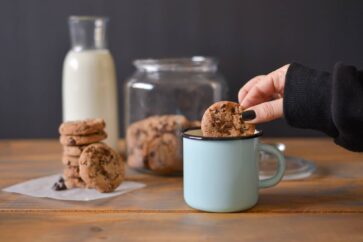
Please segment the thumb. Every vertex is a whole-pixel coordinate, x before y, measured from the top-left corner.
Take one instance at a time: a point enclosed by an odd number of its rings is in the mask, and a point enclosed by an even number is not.
[[[266,122],[280,118],[283,114],[283,99],[281,98],[279,99],[262,103],[251,107],[246,110],[242,113],[242,119],[247,123],[256,124]]]

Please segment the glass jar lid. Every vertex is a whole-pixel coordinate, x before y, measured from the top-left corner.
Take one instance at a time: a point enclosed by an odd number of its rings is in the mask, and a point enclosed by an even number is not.
[[[167,71],[174,72],[215,72],[217,69],[217,65],[218,63],[216,59],[211,57],[196,56],[189,58],[173,58],[151,59],[140,59],[133,62],[134,66],[140,71],[151,72]]]

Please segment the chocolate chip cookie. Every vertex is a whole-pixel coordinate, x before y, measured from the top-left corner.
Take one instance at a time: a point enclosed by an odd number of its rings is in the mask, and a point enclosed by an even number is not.
[[[121,184],[124,179],[124,164],[121,158],[118,153],[111,148],[105,144],[101,143],[93,144],[86,147],[83,151],[81,155],[79,160],[80,168],[80,175],[83,180],[86,183],[87,187],[92,187],[96,188],[99,192],[112,192]]]
[[[170,173],[177,172],[182,170],[181,163],[181,145],[180,141],[176,142],[169,136],[173,136],[179,139],[179,135],[182,130],[194,126],[200,126],[200,123],[195,121],[191,122],[183,115],[163,115],[159,116],[152,116],[142,120],[135,122],[128,127],[126,136],[128,161],[129,166],[135,168],[146,168],[157,172],[166,173]],[[165,142],[164,139],[170,139],[172,141],[170,146],[158,145],[161,142]],[[173,152],[160,152],[166,155],[158,155],[158,149],[163,150],[176,150]],[[175,156],[176,159],[172,160],[169,157],[170,155]],[[170,134],[166,136],[168,138],[160,138],[166,134]],[[152,156],[156,153],[155,157]]]
[[[102,130],[97,133],[89,135],[61,135],[60,138],[60,142],[62,145],[69,146],[73,146],[89,144],[99,142],[107,138],[107,134]]]
[[[237,103],[226,101],[222,101],[213,104],[206,110],[203,116],[201,124],[201,128],[204,136],[213,137],[225,137],[248,136],[254,134],[255,130],[255,126],[244,122],[241,116],[242,110],[241,106]]]
[[[147,147],[146,157],[148,167],[152,170],[158,173],[168,173],[174,170],[182,170],[181,148],[180,139],[174,134],[166,133],[154,139],[149,143]]]
[[[63,171],[63,174],[65,179],[72,178],[79,178],[80,176],[80,170],[79,166],[66,166]]]
[[[79,164],[78,159],[79,161],[79,156],[71,156],[63,155],[62,157],[62,161],[63,165],[68,166],[78,166]]]
[[[70,156],[80,156],[83,150],[87,145],[81,145],[79,146],[63,146],[63,155]]]
[[[86,186],[85,182],[79,177],[75,177],[77,178],[65,178],[64,183],[67,189],[78,188],[85,188]]]
[[[95,119],[88,119],[76,121],[70,121],[62,123],[59,128],[59,133],[62,135],[87,135],[97,133],[101,131],[105,128],[105,122],[102,118],[99,118]]]

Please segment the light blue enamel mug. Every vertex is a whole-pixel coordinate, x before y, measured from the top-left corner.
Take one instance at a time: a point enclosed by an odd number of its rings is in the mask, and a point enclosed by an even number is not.
[[[183,132],[184,189],[184,201],[191,207],[200,210],[211,212],[233,212],[245,210],[254,206],[258,200],[258,193],[260,188],[266,188],[274,186],[282,179],[285,169],[285,160],[283,154],[276,148],[270,145],[259,143],[259,138],[263,133],[257,130],[254,135],[246,137],[225,137],[219,138],[207,137],[203,137],[200,129],[190,129]],[[262,151],[269,153],[277,157],[278,163],[277,169],[275,175],[269,178],[263,180],[259,180],[259,170],[258,166],[260,157],[259,152]]]

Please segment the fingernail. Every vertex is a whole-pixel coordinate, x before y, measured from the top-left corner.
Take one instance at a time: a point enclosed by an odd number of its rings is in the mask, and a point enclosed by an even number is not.
[[[242,112],[241,116],[244,121],[247,121],[252,120],[256,118],[256,114],[254,110],[248,110],[243,112]]]

